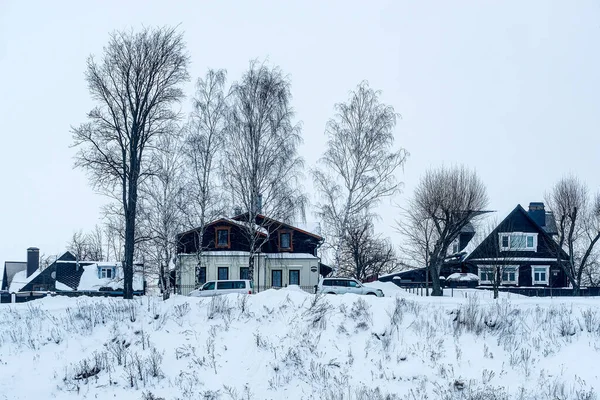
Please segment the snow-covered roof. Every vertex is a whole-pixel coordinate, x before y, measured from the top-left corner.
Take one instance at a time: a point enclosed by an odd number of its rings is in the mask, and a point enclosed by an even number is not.
[[[479,277],[477,275],[470,273],[453,273],[446,278],[447,281],[455,281],[466,282],[479,281]]]
[[[12,281],[15,274],[21,271],[26,271],[27,266],[27,262],[12,262],[8,261],[4,263],[4,268],[6,272],[7,278],[7,280],[6,285],[9,286]],[[3,277],[4,271],[0,274],[0,279]]]
[[[37,276],[43,271],[39,269],[34,272],[31,276],[27,277],[27,269],[17,272],[13,277],[9,289],[10,292],[18,292],[28,283],[37,277]]]
[[[83,267],[84,271],[81,276],[77,290],[80,291],[97,291],[103,287],[110,287],[113,289],[123,289],[123,272],[117,263],[98,263],[89,265]],[[98,267],[110,267],[115,267],[115,277],[111,278],[98,278]],[[143,275],[134,272],[133,283],[133,291],[139,291],[143,290]]]
[[[266,258],[273,259],[317,259],[319,258],[309,253],[261,253],[264,254]]]

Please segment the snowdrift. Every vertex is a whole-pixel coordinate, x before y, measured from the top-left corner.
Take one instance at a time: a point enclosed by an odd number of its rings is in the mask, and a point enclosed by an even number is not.
[[[600,313],[596,299],[517,299],[493,301],[472,296],[449,298],[427,298],[410,295],[390,284],[373,283],[383,289],[387,297],[310,295],[295,288],[269,291],[256,295],[231,295],[212,298],[190,298],[178,296],[164,303],[156,297],[143,297],[128,301],[107,298],[47,298],[29,303],[0,306],[0,399],[109,399],[135,400],[216,399],[469,399],[593,399],[600,384],[595,362],[600,350]]]

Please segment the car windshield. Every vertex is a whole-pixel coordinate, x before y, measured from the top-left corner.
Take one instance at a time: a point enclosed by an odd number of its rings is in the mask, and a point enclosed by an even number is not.
[[[208,283],[204,284],[201,290],[214,290],[215,284],[214,282],[206,282]]]

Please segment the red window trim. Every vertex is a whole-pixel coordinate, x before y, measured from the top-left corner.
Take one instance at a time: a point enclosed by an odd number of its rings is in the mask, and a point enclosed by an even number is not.
[[[215,247],[218,248],[230,248],[231,246],[231,235],[230,237],[231,231],[231,227],[227,226],[218,226],[216,227],[215,228]],[[218,241],[218,232],[220,231],[227,231],[227,245],[220,245]]]
[[[280,230],[278,233],[278,245],[279,251],[286,252],[293,252],[293,231],[291,230]],[[290,247],[288,248],[282,248],[281,245],[281,235],[282,233],[286,233],[290,235]]]

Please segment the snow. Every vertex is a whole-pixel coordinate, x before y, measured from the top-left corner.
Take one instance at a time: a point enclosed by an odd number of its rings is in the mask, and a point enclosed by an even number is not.
[[[0,399],[18,400],[39,398],[80,399],[242,399],[442,399],[510,399],[595,398],[600,382],[596,361],[600,352],[600,298],[518,298],[494,300],[477,295],[476,290],[453,290],[468,296],[442,297],[420,297],[389,283],[375,282],[364,285],[384,290],[386,298],[348,294],[343,296],[315,296],[291,287],[248,296],[228,295],[208,299],[176,296],[163,303],[159,297],[142,297],[127,301],[121,299],[53,296],[25,304],[0,304]],[[96,374],[86,378],[85,371]]]
[[[55,281],[55,286],[56,290],[61,291],[73,291],[73,289],[69,286],[59,281]]]
[[[81,277],[77,290],[80,291],[97,291],[103,287],[109,287],[116,290],[119,289],[123,289],[122,273],[122,269],[120,266],[113,263],[104,263],[102,264],[92,264],[83,267],[84,271]],[[98,278],[98,267],[99,265],[107,267],[115,267],[116,275],[114,278]],[[139,291],[143,290],[143,278],[140,274],[134,273],[133,286],[133,291]]]
[[[478,282],[480,278],[476,275],[471,273],[453,273],[446,278],[447,281],[471,282],[475,281]]]

